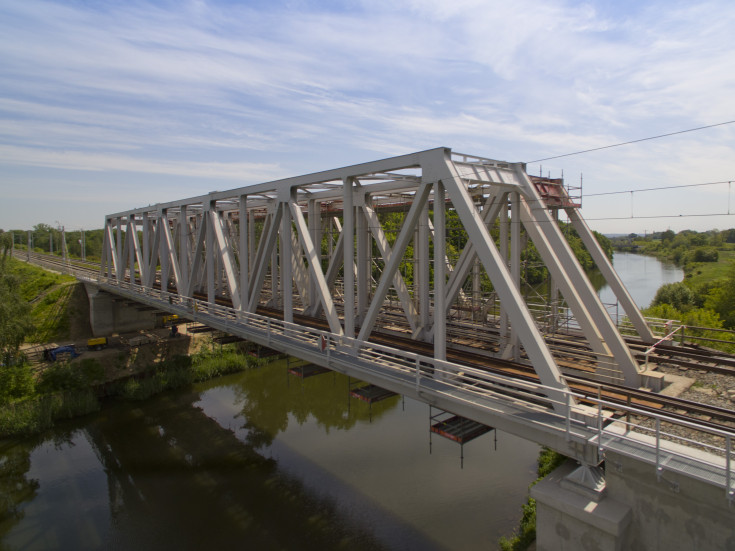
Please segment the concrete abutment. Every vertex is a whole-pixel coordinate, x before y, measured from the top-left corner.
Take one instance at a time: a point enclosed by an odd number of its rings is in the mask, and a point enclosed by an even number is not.
[[[89,315],[92,334],[96,337],[110,336],[114,333],[153,329],[156,324],[156,316],[154,311],[148,310],[141,310],[141,305],[135,305],[116,296],[103,291],[94,284],[85,282],[84,286],[89,300]]]
[[[570,460],[537,484],[531,490],[531,496],[536,500],[537,546],[538,551],[564,550],[606,551],[711,550],[735,551],[735,507],[726,497],[724,489],[709,483],[675,473],[665,471],[658,476],[653,465],[607,450],[604,477],[604,488],[593,489],[574,486],[576,463]]]

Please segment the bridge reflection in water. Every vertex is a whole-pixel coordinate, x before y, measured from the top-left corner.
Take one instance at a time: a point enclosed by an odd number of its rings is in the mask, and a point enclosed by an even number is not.
[[[30,454],[35,464],[26,478],[39,481],[38,495],[20,506],[25,513],[3,542],[23,548],[37,547],[143,549],[208,547],[274,549],[437,549],[444,548],[485,549],[516,524],[519,508],[533,474],[537,447],[508,435],[501,435],[499,451],[492,451],[491,439],[481,439],[468,446],[464,470],[460,469],[458,448],[449,442],[434,442],[434,454],[428,455],[428,407],[408,399],[404,408],[399,397],[372,405],[372,424],[368,406],[355,400],[348,406],[346,376],[327,374],[304,381],[286,380],[285,365],[273,365],[196,387],[198,392],[169,393],[139,404],[114,404],[85,422],[83,428],[59,434]]]

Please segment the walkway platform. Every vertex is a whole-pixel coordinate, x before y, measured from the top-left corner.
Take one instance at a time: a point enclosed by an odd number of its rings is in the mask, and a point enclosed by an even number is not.
[[[363,386],[350,390],[350,396],[371,404],[398,395],[396,393],[371,384]]]
[[[431,423],[430,431],[463,445],[488,432],[495,429],[494,428],[466,418],[456,415],[452,415],[451,417]],[[445,411],[433,417],[432,420],[441,415],[445,414]]]
[[[219,344],[228,344],[238,342],[242,342],[247,340],[243,338],[235,335],[225,335],[221,336],[213,337],[213,341]]]
[[[288,368],[288,373],[304,379],[321,374],[330,372],[331,370],[325,367],[319,366],[315,364],[305,364]]]

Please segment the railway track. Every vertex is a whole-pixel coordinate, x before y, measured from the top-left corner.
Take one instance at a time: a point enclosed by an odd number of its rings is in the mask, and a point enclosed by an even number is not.
[[[718,429],[732,431],[735,426],[735,411],[728,409],[608,383],[589,380],[582,375],[566,375],[567,380],[574,391],[588,398],[602,398],[612,403],[636,407],[644,411],[659,412],[665,409],[668,416],[683,420],[695,420],[699,423]],[[735,357],[700,347],[692,346],[659,346],[647,359],[649,363],[666,364],[727,375],[735,375]],[[455,363],[497,374],[538,382],[538,377],[532,368],[523,364],[489,356],[486,351],[492,348],[493,330],[481,345],[486,350],[478,349],[474,352],[448,347],[447,359]],[[433,348],[431,344],[396,335],[374,331],[370,338],[371,342],[399,348],[427,356],[433,356]],[[574,337],[546,336],[547,342],[551,345],[574,352],[590,353],[583,341]],[[294,313],[294,322],[313,328],[330,330],[325,320]],[[639,362],[645,360],[645,351],[649,345],[636,338],[625,338]],[[62,268],[70,264],[57,257],[33,253],[35,259]],[[256,313],[283,320],[283,311],[260,305]],[[71,266],[95,274],[99,274],[99,265],[74,260]],[[215,302],[222,305],[232,307],[231,300],[220,296]],[[206,296],[195,294],[195,298],[206,300]],[[576,367],[583,373],[585,365],[581,364]],[[176,292],[176,288],[170,288],[170,292]],[[154,286],[160,288],[160,282]]]

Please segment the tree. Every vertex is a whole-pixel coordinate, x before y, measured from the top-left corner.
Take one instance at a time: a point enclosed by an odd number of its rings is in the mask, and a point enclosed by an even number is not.
[[[20,295],[19,290],[20,282],[16,276],[7,272],[6,268],[3,263],[0,267],[0,363],[9,366],[17,356],[19,349],[25,338],[33,329],[31,317],[31,307]]]
[[[5,260],[9,254],[13,246],[11,234],[0,229],[0,249],[1,253],[0,259],[0,263],[4,263]]]

